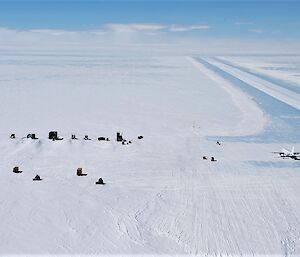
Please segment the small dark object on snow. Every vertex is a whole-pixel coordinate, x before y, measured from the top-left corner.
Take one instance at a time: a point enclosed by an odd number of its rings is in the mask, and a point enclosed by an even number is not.
[[[203,156],[203,160],[207,160],[207,157],[205,156]]]
[[[143,139],[143,136],[138,136],[138,139]]]
[[[28,133],[27,138],[35,139],[39,139],[37,138],[36,138],[35,134],[29,134]]]
[[[75,134],[72,134],[71,137],[72,140],[77,140],[78,138],[77,139]]]
[[[54,140],[56,140],[58,137],[58,135],[57,131],[50,131],[49,133],[49,137],[47,138]]]
[[[104,183],[102,178],[98,178],[100,179],[94,183],[97,184],[105,185],[104,184],[106,183]]]
[[[98,137],[98,141],[105,141],[107,139],[104,137]]]
[[[133,142],[129,141],[127,142],[130,144]]]
[[[22,173],[22,171],[20,171],[18,166],[16,166],[13,168],[13,172],[16,173]]]
[[[119,132],[117,132],[117,142],[119,142],[123,141],[123,138],[121,133]]]
[[[213,157],[211,157],[211,161],[218,161]]]
[[[33,133],[32,135],[31,133],[31,138],[34,139],[39,139],[35,137],[37,136]]]
[[[11,139],[15,139],[15,137],[16,139],[15,134],[11,134],[10,137]]]
[[[87,176],[87,174],[82,173],[82,168],[77,168],[77,176]]]
[[[84,138],[84,140],[92,140],[87,136],[89,135],[85,135]]]
[[[122,141],[122,145],[125,145],[125,141]]]
[[[110,141],[109,138],[104,139],[107,141]]]
[[[77,168],[77,174],[79,177],[82,173],[82,168]]]
[[[218,141],[217,140],[216,144],[220,145],[222,144]]]
[[[33,179],[33,181],[41,181],[42,180],[39,175],[36,175]]]
[[[56,131],[50,131],[49,134],[49,138],[48,136],[49,139],[54,141],[57,140],[63,140],[63,138],[59,138],[58,136],[58,132]]]

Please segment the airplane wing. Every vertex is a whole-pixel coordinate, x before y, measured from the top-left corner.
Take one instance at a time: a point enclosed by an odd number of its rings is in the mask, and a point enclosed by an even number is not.
[[[300,157],[295,156],[291,156],[293,157],[289,157],[295,160],[300,160]]]

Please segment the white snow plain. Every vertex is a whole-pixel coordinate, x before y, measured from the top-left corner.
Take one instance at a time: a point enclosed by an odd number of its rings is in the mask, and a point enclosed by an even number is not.
[[[222,256],[262,255],[295,256],[300,255],[300,161],[278,159],[270,152],[279,150],[283,147],[300,149],[300,129],[299,93],[281,86],[281,80],[290,83],[283,75],[274,88],[268,81],[222,62],[226,60],[242,67],[254,57],[245,56],[207,57],[176,55],[115,55],[107,53],[80,53],[68,51],[64,53],[0,52],[0,256],[58,255],[149,256],[163,255],[174,256]],[[116,131],[122,131],[125,138],[133,142],[129,145],[123,145],[115,141]],[[50,130],[57,130],[64,140],[54,142],[47,139]],[[76,177],[76,168],[81,166],[88,175],[84,177]],[[100,142],[95,139],[100,136],[110,137],[110,142]],[[26,139],[27,133],[36,133],[38,140]],[[12,172],[13,166],[19,166],[23,172],[19,175]],[[100,176],[106,184],[102,186],[94,185]],[[36,174],[41,175],[42,181],[31,181]],[[82,139],[86,133],[93,140],[87,141]],[[69,139],[74,132],[80,140]],[[8,138],[11,133],[16,133],[16,139]],[[218,162],[209,161],[213,155]],[[136,139],[140,135],[145,137],[141,140]],[[279,93],[272,98],[274,90]],[[221,141],[221,145],[216,145],[216,140]],[[208,160],[203,160],[201,156],[207,156]]]

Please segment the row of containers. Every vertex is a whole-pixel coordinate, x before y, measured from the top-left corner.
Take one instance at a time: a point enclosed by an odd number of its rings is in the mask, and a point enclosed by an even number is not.
[[[82,176],[86,176],[89,174],[83,173],[83,170],[80,166],[78,169],[77,167],[76,175],[80,177]],[[18,174],[23,173],[23,172],[18,166],[14,166],[16,167],[13,167],[13,173],[17,173]],[[102,178],[99,178],[95,183],[95,184],[100,185],[105,185],[105,184]],[[33,181],[40,181],[43,179],[37,174],[33,179]]]
[[[59,136],[57,131],[50,131],[49,134],[48,139],[53,140],[51,141],[62,140],[65,138]],[[118,142],[122,142],[123,144],[128,143],[126,144],[131,144],[131,141],[126,141],[128,140],[124,139],[122,133],[118,132],[117,131],[116,141]],[[106,137],[97,137],[98,141],[110,141],[110,139]],[[29,134],[28,133],[27,138],[35,139],[39,139],[35,136],[37,135],[33,133],[34,134]],[[78,140],[78,139],[75,134],[72,134],[71,137],[72,140]],[[83,139],[86,140],[93,140],[87,135],[85,135]],[[15,134],[11,134],[10,137],[11,139],[15,139],[16,137],[16,135]],[[143,136],[139,136],[136,138],[140,139],[143,139]]]

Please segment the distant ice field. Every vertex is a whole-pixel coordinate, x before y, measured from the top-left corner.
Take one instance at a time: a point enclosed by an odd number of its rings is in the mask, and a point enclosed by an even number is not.
[[[54,56],[50,55],[40,56],[1,56],[4,60],[0,62],[1,88],[2,92],[0,102],[2,111],[0,118],[6,121],[0,128],[1,133],[15,132],[24,134],[29,131],[45,133],[53,128],[68,133],[73,131],[79,133],[113,133],[117,130],[131,128],[128,132],[149,129],[151,131],[158,129],[161,133],[162,126],[167,130],[175,130],[179,131],[185,127],[190,128],[193,123],[202,123],[211,134],[215,129],[222,133],[231,133],[235,128],[241,114],[239,109],[232,103],[225,99],[229,97],[213,82],[197,71],[183,57],[142,57],[90,56],[69,56]],[[207,110],[217,110],[215,115],[207,115]],[[219,125],[215,126],[217,120],[224,123],[221,130]],[[211,94],[208,98],[200,98],[206,94]],[[222,108],[226,102],[226,109]],[[218,101],[217,105],[214,99]]]

